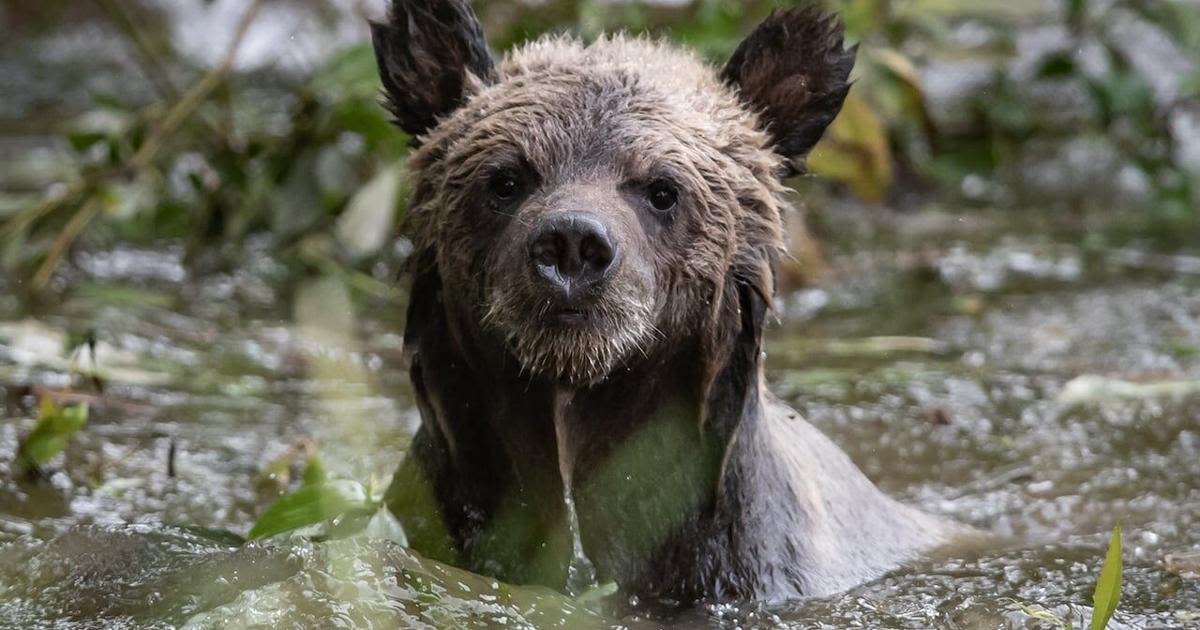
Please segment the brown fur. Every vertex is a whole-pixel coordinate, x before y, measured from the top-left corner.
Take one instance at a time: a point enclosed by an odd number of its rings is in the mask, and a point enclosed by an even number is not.
[[[423,426],[387,497],[419,551],[506,579],[572,587],[594,570],[634,593],[689,601],[704,597],[789,597],[835,591],[885,570],[946,538],[955,528],[895,503],[878,492],[833,444],[764,392],[761,379],[761,329],[773,294],[775,260],[782,248],[783,174],[796,169],[841,106],[854,53],[843,49],[840,25],[809,7],[776,13],[746,39],[720,75],[693,55],[664,43],[616,35],[586,45],[568,37],[542,38],[491,63],[470,10],[461,0],[396,0],[388,24],[372,26],[382,77],[396,122],[415,137],[408,230],[414,245],[414,281],[406,338]],[[560,323],[561,301],[530,268],[530,243],[549,220],[575,213],[601,221],[616,253],[610,274],[571,300],[587,315],[583,326]],[[649,207],[647,191],[665,180],[679,195],[668,213]],[[520,197],[503,201],[488,188],[500,176],[517,181]]]
[[[773,282],[768,256],[782,247],[777,156],[768,150],[769,140],[730,88],[718,82],[710,69],[691,55],[656,42],[613,35],[586,47],[567,37],[537,41],[511,54],[500,66],[498,83],[479,87],[464,106],[423,137],[410,166],[418,178],[409,210],[413,242],[431,251],[446,283],[479,291],[468,299],[485,310],[473,315],[499,328],[530,370],[544,369],[586,382],[603,376],[621,359],[651,343],[678,335],[721,334],[710,328],[723,320],[721,309],[736,309],[730,277],[746,279],[763,295],[771,295]],[[497,235],[479,229],[478,217],[465,212],[449,213],[444,209],[469,207],[481,172],[503,160],[524,160],[540,175],[547,195],[530,200],[502,238],[519,243],[543,213],[557,210],[556,200],[574,194],[576,203],[600,183],[653,177],[655,169],[670,169],[683,183],[693,210],[664,232],[688,247],[654,247],[647,241],[635,245],[657,258],[642,278],[626,273],[610,296],[642,295],[655,300],[604,303],[606,321],[601,332],[545,340],[545,332],[525,327],[534,296],[494,280],[520,278],[505,255],[517,252],[488,248],[480,241]],[[619,227],[625,239],[645,239],[646,233],[633,222]]]

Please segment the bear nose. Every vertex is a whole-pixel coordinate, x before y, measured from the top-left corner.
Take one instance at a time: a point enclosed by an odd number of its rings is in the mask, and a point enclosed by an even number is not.
[[[613,268],[617,251],[604,224],[595,218],[584,214],[570,213],[547,218],[534,233],[529,250],[531,260],[538,275],[563,291],[569,299],[574,289],[603,280]]]

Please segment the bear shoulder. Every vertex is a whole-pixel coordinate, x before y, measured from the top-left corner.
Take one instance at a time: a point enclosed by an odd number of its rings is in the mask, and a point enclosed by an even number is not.
[[[740,476],[743,531],[750,533],[739,537],[737,556],[745,561],[754,590],[772,599],[834,594],[925,556],[929,551],[967,535],[971,530],[947,519],[918,510],[884,494],[859,469],[839,446],[801,417],[799,413],[769,393],[764,395],[762,416],[755,430],[744,436],[749,443],[739,446],[735,473]]]

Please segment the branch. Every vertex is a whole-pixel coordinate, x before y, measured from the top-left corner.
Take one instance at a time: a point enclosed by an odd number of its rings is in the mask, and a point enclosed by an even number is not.
[[[263,3],[263,0],[255,0],[249,10],[242,17],[231,43],[219,64],[211,70],[196,84],[186,92],[153,131],[131,159],[129,165],[133,170],[142,170],[155,158],[163,143],[207,98],[212,91],[222,83],[231,69],[242,41]]]

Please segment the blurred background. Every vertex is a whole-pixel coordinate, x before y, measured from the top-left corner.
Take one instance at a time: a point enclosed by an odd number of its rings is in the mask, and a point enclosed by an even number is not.
[[[403,161],[407,143],[383,113],[365,19],[384,14],[383,0],[285,2],[96,0],[84,2],[5,2],[2,16],[6,42],[0,61],[5,88],[0,104],[0,253],[5,269],[30,279],[17,290],[43,291],[75,246],[176,239],[191,248],[264,236],[279,252],[298,253],[304,243],[355,269],[367,269],[385,245],[382,235],[403,217]],[[931,203],[960,208],[1030,208],[1078,219],[1093,211],[1122,216],[1131,224],[1157,225],[1165,235],[1196,227],[1200,193],[1200,9],[1190,0],[847,0],[829,3],[844,16],[849,39],[862,44],[850,101],[810,161],[820,193],[807,195],[815,213],[824,210],[822,195],[909,210]],[[765,1],[675,0],[656,2],[490,0],[476,3],[489,40],[498,52],[547,32],[573,32],[586,38],[618,28],[674,38],[719,64],[775,3]]]
[[[338,505],[306,522],[273,523],[281,531],[333,518],[401,542],[404,534],[371,514],[417,423],[401,354],[407,241],[399,236],[408,188],[404,165],[409,141],[384,114],[366,19],[384,15],[384,0],[0,0],[0,403],[0,626],[22,627],[44,619],[103,619],[213,627],[262,617],[323,625],[342,613],[359,627],[396,625],[398,601],[452,622],[537,622],[537,609],[558,616],[573,605],[516,591],[499,612],[481,613],[483,578],[438,573],[394,549],[344,542],[283,557],[229,551],[280,500],[329,475]],[[810,174],[790,181],[803,209],[788,221],[791,245],[768,347],[771,386],[841,445],[882,488],[912,503],[1027,542],[902,573],[846,597],[787,607],[708,610],[721,623],[901,627],[1039,627],[1030,605],[1082,624],[1113,522],[1126,524],[1126,593],[1115,621],[1129,627],[1191,627],[1200,617],[1200,137],[1200,3],[1195,0],[828,0],[860,50],[847,104],[809,159]],[[718,64],[778,2],[722,0],[477,0],[473,4],[496,53],[551,31],[590,37],[618,29],[672,38]],[[398,595],[380,567],[401,564],[437,588]],[[194,593],[185,579],[200,563],[222,586]],[[319,598],[306,590],[315,576],[326,582]],[[348,570],[338,554],[371,561]]]

